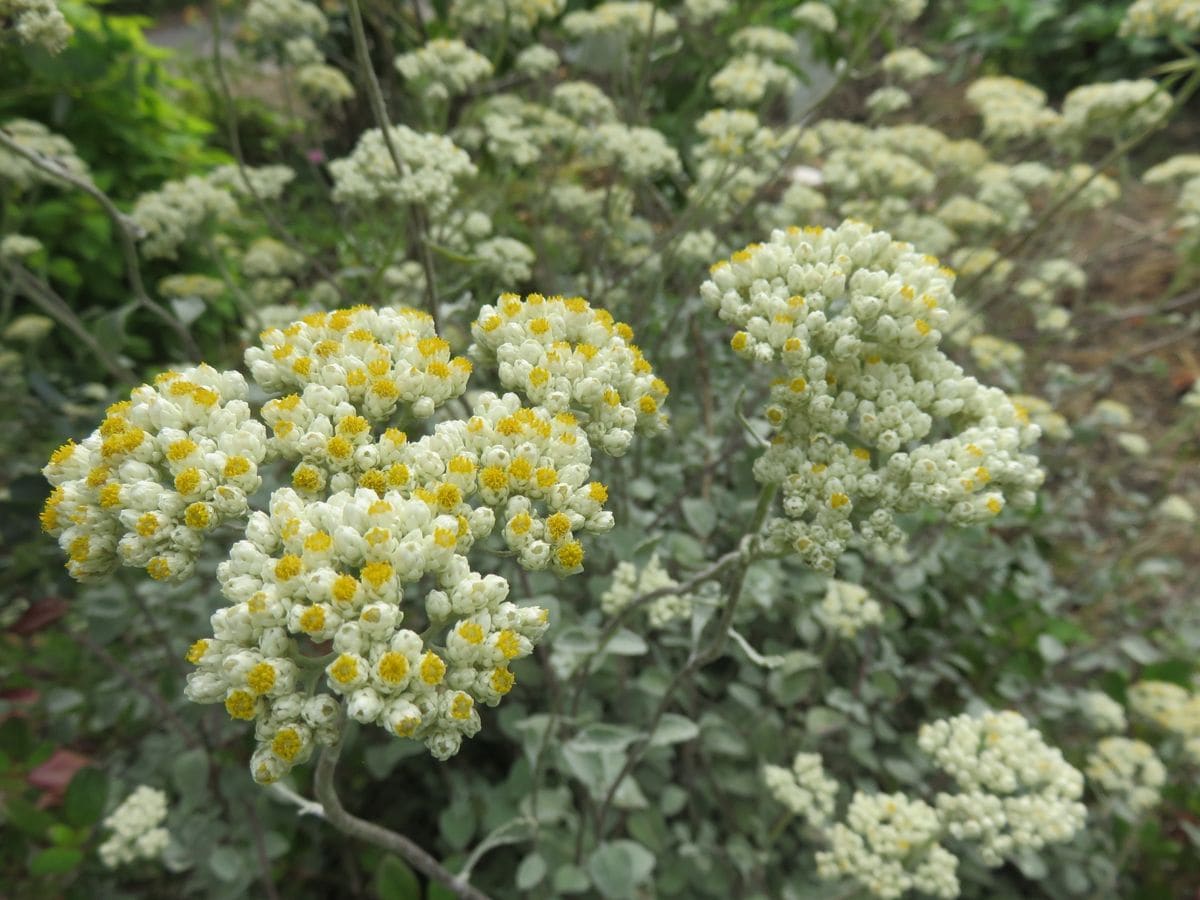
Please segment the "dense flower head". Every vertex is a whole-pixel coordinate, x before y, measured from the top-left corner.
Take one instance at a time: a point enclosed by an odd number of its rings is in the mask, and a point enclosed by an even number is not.
[[[1170,35],[1185,39],[1200,30],[1200,0],[1136,0],[1127,9],[1120,25],[1119,33],[1123,36],[1133,36],[1149,38]]]
[[[887,74],[907,83],[921,80],[941,70],[941,65],[915,47],[901,47],[886,54],[880,62],[882,70]]]
[[[443,135],[416,132],[403,125],[390,128],[391,143],[405,169],[402,173],[397,170],[381,130],[377,128],[364,131],[350,156],[330,162],[329,170],[334,182],[333,196],[334,202],[367,203],[386,201],[397,204],[418,204],[439,211],[447,209],[459,190],[459,182],[477,172],[468,154]]]
[[[57,450],[43,471],[54,487],[41,521],[67,552],[70,573],[81,580],[99,579],[123,560],[165,580],[188,575],[205,536],[225,521],[244,523],[245,532],[216,571],[228,605],[212,615],[212,635],[193,644],[187,695],[196,702],[222,702],[233,719],[254,720],[259,745],[250,765],[255,779],[270,783],[336,737],[342,714],[422,742],[444,760],[481,727],[477,704],[495,705],[516,683],[508,663],[529,654],[547,627],[547,611],[510,603],[505,579],[473,571],[467,557],[478,542],[495,535],[522,567],[568,576],[583,570],[585,538],[613,528],[606,485],[592,479],[590,434],[568,403],[523,405],[517,394],[476,393],[462,418],[442,419],[411,439],[397,424],[415,425],[464,391],[472,366],[435,333],[430,316],[416,310],[361,307],[316,313],[262,333],[262,344],[246,351],[246,365],[267,396],[258,420],[251,418],[244,377],[203,366],[162,375],[113,407],[95,434]],[[553,338],[542,351],[578,353],[608,390],[623,389],[637,408],[589,418],[591,432],[604,438],[623,426],[653,430],[661,425],[658,405],[665,394],[624,327],[584,301],[541,300]],[[266,510],[251,511],[249,498],[261,485],[260,466],[278,460],[291,464],[290,485],[273,490]],[[542,359],[569,390],[579,368]],[[325,693],[301,673],[323,668]],[[505,335],[521,340],[523,325],[514,321]],[[400,627],[415,612],[417,631]]]
[[[40,46],[53,55],[59,53],[65,48],[74,30],[53,0],[0,0],[0,22],[10,22],[21,43]]]
[[[985,76],[973,82],[966,92],[966,100],[982,115],[984,136],[1000,140],[1008,140],[1052,132],[1059,126],[1061,119],[1055,111],[1047,106],[1045,93],[1034,85],[1010,76]]]
[[[812,827],[823,828],[833,816],[838,790],[838,783],[824,771],[822,758],[819,754],[801,752],[796,755],[790,768],[767,764],[763,768],[763,778],[770,794],[795,815],[802,816]]]
[[[1087,812],[1080,800],[1084,778],[1017,713],[1005,710],[976,716],[963,715],[923,725],[917,744],[959,785],[960,793],[937,795],[937,808],[951,836],[975,844],[985,865],[999,866],[1021,848],[1038,849],[1046,844],[1067,841],[1083,827]]]
[[[78,176],[88,176],[88,166],[77,154],[74,147],[68,139],[53,133],[39,122],[25,119],[11,119],[0,124],[8,137],[23,148],[48,158],[64,170]],[[22,189],[28,189],[38,184],[62,184],[59,180],[48,174],[28,160],[4,148],[0,148],[0,179]]]
[[[572,12],[564,18],[562,24],[567,34],[576,39],[599,36],[609,36],[627,43],[653,35],[657,38],[673,34],[677,29],[677,23],[674,17],[659,7],[659,4],[635,0],[635,2],[603,2],[591,10]]]
[[[294,39],[303,37],[318,38],[326,34],[329,29],[328,20],[318,4],[301,0],[252,0],[247,6],[241,24],[241,34],[249,43],[277,46]]]
[[[866,589],[854,583],[830,579],[824,599],[816,608],[815,613],[819,621],[832,633],[850,640],[867,627],[883,624],[883,611],[879,603],[871,597]]]
[[[636,597],[654,592],[663,592],[659,596],[645,604],[649,628],[655,629],[663,628],[678,620],[690,617],[694,600],[690,593],[678,593],[674,589],[680,585],[669,573],[660,561],[656,552],[642,569],[627,560],[619,563],[613,573],[613,582],[601,597],[601,607],[605,614],[611,616],[617,616],[632,603]]]
[[[635,343],[631,327],[616,320],[605,310],[593,308],[585,299],[556,296],[503,294],[494,306],[484,306],[472,327],[474,358],[497,367],[501,383],[554,414],[576,411],[589,438],[611,456],[625,453],[635,431],[654,433],[666,427],[667,419],[662,407],[669,391]]]
[[[493,71],[492,63],[484,56],[457,39],[435,38],[416,50],[397,56],[395,60],[395,67],[400,74],[417,89],[421,98],[443,101],[460,94],[476,83],[489,77]]]
[[[340,700],[350,717],[423,742],[437,758],[446,758],[481,727],[475,702],[494,706],[515,682],[507,663],[529,653],[548,625],[545,609],[518,607],[507,601],[508,584],[502,577],[472,572],[464,554],[473,542],[472,523],[442,496],[431,503],[414,493],[363,488],[310,502],[286,487],[274,492],[269,513],[253,513],[244,540],[237,543],[217,573],[229,605],[212,616],[213,639],[197,641],[187,656],[198,668],[188,679],[188,697],[198,702],[223,702],[232,718],[254,720],[259,745],[250,766],[256,780],[270,782],[307,757],[315,743],[328,743]],[[322,659],[329,693],[307,691],[301,683],[299,667],[315,665],[304,649],[332,640],[332,652]],[[437,644],[400,625],[415,606],[424,616],[430,633],[442,635]],[[416,583],[428,575],[436,588],[418,591]],[[485,534],[490,517],[475,526]]]
[[[855,792],[844,820],[824,831],[830,849],[816,853],[817,871],[822,879],[852,878],[874,897],[897,898],[914,889],[939,898],[958,897],[957,858],[937,842],[942,829],[936,810],[923,801],[900,794],[873,794]]]
[[[1127,726],[1127,720],[1123,706],[1103,691],[1092,690],[1082,692],[1078,699],[1080,709],[1089,725],[1100,733],[1123,732]]]
[[[117,808],[104,820],[104,825],[113,833],[96,849],[104,867],[114,868],[141,860],[153,859],[160,856],[170,841],[169,832],[162,825],[168,810],[166,793],[142,784],[125,798]]]
[[[1200,692],[1190,691],[1180,685],[1162,681],[1146,680],[1137,682],[1128,689],[1127,696],[1130,708],[1136,717],[1186,738],[1200,737]]]
[[[1088,756],[1086,772],[1090,782],[1125,803],[1133,814],[1137,815],[1155,806],[1159,801],[1162,788],[1166,781],[1166,769],[1150,745],[1142,741],[1119,736],[1102,739]]]
[[[785,519],[772,524],[773,541],[793,547],[812,567],[828,572],[855,534],[876,550],[902,545],[904,538],[893,515],[932,506],[958,525],[993,519],[1009,502],[1029,506],[1043,477],[1035,458],[1022,452],[1040,433],[1000,389],[983,386],[937,348],[954,304],[953,272],[884,233],[849,220],[837,229],[797,228],[774,232],[769,243],[751,245],[714,265],[700,295],[722,319],[738,327],[730,345],[741,358],[777,369],[765,415],[777,433],[754,469],[760,482],[782,484]]]
[[[78,444],[71,441],[56,450],[43,472],[54,488],[41,514],[42,529],[55,536],[68,556],[67,569],[77,580],[92,581],[106,576],[119,564],[144,568],[157,580],[177,580],[189,574],[205,537],[222,523],[245,516],[249,498],[262,482],[257,469],[270,455],[264,427],[250,417],[243,376],[203,366],[160,374],[153,385],[142,385],[131,392],[129,400],[114,404],[97,430]]]
[[[245,361],[252,377],[268,392],[299,391],[300,395],[295,401],[291,395],[275,401],[264,409],[264,420],[274,427],[276,440],[288,446],[302,441],[307,407],[316,413],[328,415],[340,404],[350,404],[354,411],[376,422],[391,418],[399,409],[416,418],[428,418],[439,406],[463,393],[472,368],[467,358],[451,356],[449,344],[437,335],[430,315],[408,307],[376,309],[365,306],[311,314],[285,328],[269,328],[261,334],[262,345],[246,350]],[[294,427],[280,426],[280,422],[294,422]]]
[[[1065,96],[1062,106],[1063,127],[1073,140],[1084,140],[1096,137],[1113,139],[1119,135],[1136,133],[1161,122],[1172,104],[1170,95],[1151,79],[1137,79],[1091,84],[1077,87]]]
[[[743,53],[734,57],[721,69],[710,78],[709,85],[715,98],[721,103],[739,106],[752,106],[772,97],[796,91],[800,80],[792,69],[770,58],[754,53]]]
[[[519,35],[529,34],[541,20],[554,18],[562,12],[566,5],[566,0],[455,0],[451,5],[451,17],[464,26],[488,29],[504,29]]]
[[[294,176],[294,172],[284,166],[270,166],[240,171],[233,167],[222,166],[205,175],[191,175],[181,179],[164,182],[158,190],[145,193],[137,198],[130,217],[139,230],[142,253],[151,258],[175,258],[186,243],[197,239],[205,226],[214,223],[232,221],[239,211],[239,197],[248,193],[260,200],[277,198],[284,187]]]

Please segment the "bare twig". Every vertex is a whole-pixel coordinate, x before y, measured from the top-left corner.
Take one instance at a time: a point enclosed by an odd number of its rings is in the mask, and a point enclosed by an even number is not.
[[[149,297],[141,277],[140,264],[135,242],[139,235],[139,229],[131,219],[119,210],[111,199],[89,179],[70,171],[51,158],[23,146],[5,131],[0,128],[0,145],[26,159],[41,171],[82,191],[97,201],[114,225],[123,256],[130,290],[136,303],[167,324],[178,337],[184,349],[196,362],[200,361],[201,352],[186,327],[164,307]]]
[[[351,837],[367,842],[399,856],[427,877],[445,887],[463,900],[491,900],[487,895],[447,870],[430,854],[406,836],[355,816],[344,809],[334,784],[334,777],[341,750],[341,738],[337,742],[322,751],[315,774],[314,789],[317,797],[324,809],[324,817],[334,827]]]

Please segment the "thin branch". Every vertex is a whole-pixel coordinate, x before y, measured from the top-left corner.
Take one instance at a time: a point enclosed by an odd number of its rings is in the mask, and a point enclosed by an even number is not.
[[[322,750],[316,770],[314,788],[317,797],[324,809],[324,817],[334,827],[351,837],[370,843],[402,858],[427,877],[445,887],[462,900],[491,900],[487,895],[447,870],[429,853],[405,836],[355,816],[345,809],[336,791],[334,777],[341,750],[341,738],[337,742]]]
[[[394,144],[388,113],[379,82],[371,62],[361,10],[358,0],[350,0],[349,7],[351,29],[357,60],[365,80],[372,113],[380,130],[386,147],[398,174],[402,178],[408,177],[410,173]],[[417,249],[420,262],[424,272],[427,310],[433,320],[435,330],[441,331],[437,299],[436,275],[428,242],[429,228],[424,209],[418,204],[411,204],[409,210],[412,222],[417,233]]]
[[[23,146],[5,131],[0,128],[0,145],[26,159],[41,171],[82,191],[97,201],[114,225],[123,255],[129,288],[137,304],[163,321],[174,331],[188,354],[198,363],[201,356],[199,349],[187,328],[165,308],[149,297],[141,277],[140,264],[135,241],[141,235],[138,226],[116,207],[115,203],[89,179],[70,171],[51,158]]]
[[[53,291],[51,287],[25,268],[16,264],[8,266],[14,288],[19,289],[24,296],[65,327],[89,350],[106,370],[117,380],[135,383],[139,380],[137,375],[113,356],[87,329],[79,318],[66,302]]]

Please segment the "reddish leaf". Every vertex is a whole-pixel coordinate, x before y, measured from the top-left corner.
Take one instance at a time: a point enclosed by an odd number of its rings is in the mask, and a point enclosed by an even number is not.
[[[18,635],[27,636],[44,629],[66,615],[69,608],[68,603],[61,598],[51,596],[42,598],[34,602],[10,628],[10,631]]]
[[[60,803],[67,788],[77,771],[91,763],[89,758],[70,750],[59,748],[45,762],[31,770],[26,777],[31,786],[41,789],[43,793],[38,803],[39,808]]]

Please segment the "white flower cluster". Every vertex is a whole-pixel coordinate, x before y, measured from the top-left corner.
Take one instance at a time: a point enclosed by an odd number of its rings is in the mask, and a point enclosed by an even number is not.
[[[242,33],[250,43],[279,46],[299,38],[313,39],[324,36],[329,31],[329,23],[319,5],[303,0],[252,0],[247,6],[241,24]]]
[[[904,47],[888,52],[879,63],[884,73],[904,83],[910,83],[922,80],[940,71],[941,65],[915,47]]]
[[[611,166],[631,181],[648,181],[663,175],[679,174],[682,170],[682,166],[677,152],[664,135],[652,128],[640,126],[629,126],[619,122],[605,122],[584,133],[581,150],[599,166]]]
[[[811,567],[829,573],[849,541],[858,534],[875,551],[903,545],[904,534],[894,521],[895,514],[932,506],[957,524],[979,523],[995,517],[1008,502],[1028,507],[1043,477],[1035,458],[1022,452],[1039,434],[1001,390],[983,386],[937,348],[953,304],[953,273],[912,248],[860,223],[847,222],[836,229],[796,228],[774,232],[768,244],[753,244],[711,267],[712,278],[701,286],[701,297],[722,319],[739,327],[730,344],[739,356],[759,364],[781,363],[765,416],[777,431],[771,446],[754,466],[760,482],[782,484],[785,520],[775,520],[768,531],[779,550],[790,544]]]
[[[854,583],[830,579],[824,599],[815,611],[816,617],[829,631],[847,639],[853,639],[862,629],[883,624],[883,611],[879,603],[871,597],[866,589]]]
[[[678,26],[674,17],[654,3],[637,0],[621,0],[621,2],[604,2],[590,10],[573,12],[563,19],[562,25],[568,35],[576,39],[603,37],[615,38],[627,46],[648,37],[653,33],[655,39],[673,34]]]
[[[1090,690],[1081,693],[1078,698],[1079,709],[1090,726],[1101,733],[1123,732],[1128,725],[1124,709],[1121,704],[1102,691]]]
[[[730,40],[731,48],[741,53],[750,53],[770,58],[781,59],[793,59],[798,56],[799,46],[795,38],[787,33],[774,28],[762,26],[748,26],[740,29],[733,34]]]
[[[957,858],[937,842],[942,830],[936,809],[918,799],[911,799],[902,794],[870,794],[855,792],[843,823],[837,823],[824,832],[830,848],[816,853],[817,873],[823,879],[852,878],[874,897],[897,898],[914,889],[939,898],[958,897]]]
[[[275,429],[273,443],[287,459],[307,452],[315,441],[309,433],[333,428],[329,420],[358,414],[378,423],[392,417],[398,410],[420,419],[428,418],[438,407],[463,393],[473,366],[465,357],[451,357],[449,344],[435,333],[432,317],[414,308],[371,308],[365,306],[328,313],[313,313],[283,329],[268,329],[261,334],[262,346],[248,348],[244,359],[252,377],[268,392],[301,391],[265,404],[262,419]],[[369,438],[365,430],[357,427],[356,433]],[[330,459],[337,459],[337,452],[326,451]],[[351,459],[353,449],[347,450],[346,461]]]
[[[625,561],[618,564],[613,574],[613,583],[601,596],[601,608],[606,615],[616,616],[629,606],[636,597],[653,592],[666,591],[663,595],[649,602],[646,607],[649,626],[653,629],[663,628],[678,620],[691,617],[693,598],[690,594],[680,594],[674,591],[678,584],[662,565],[656,552],[640,572],[635,564]]]
[[[451,17],[462,26],[486,29],[505,29],[518,35],[525,35],[532,31],[541,20],[554,18],[562,12],[566,5],[566,0],[454,0],[451,6]]]
[[[141,860],[151,860],[160,856],[169,843],[170,834],[162,825],[168,810],[166,793],[142,784],[137,788],[104,820],[104,825],[113,832],[97,849],[103,866],[112,869]]]
[[[44,249],[44,245],[37,238],[17,233],[12,233],[0,238],[0,262],[16,262],[24,260],[38,253]]]
[[[1118,736],[1102,739],[1088,756],[1086,772],[1091,781],[1124,802],[1136,816],[1157,805],[1166,779],[1166,769],[1150,745],[1142,741]]]
[[[1046,94],[1040,89],[1019,79],[1008,76],[987,76],[977,80],[967,89],[966,99],[983,117],[983,132],[986,137],[1002,141],[1053,133],[1060,127],[1061,117],[1046,105]]]
[[[1188,181],[1193,178],[1200,177],[1200,153],[1190,153],[1188,154],[1177,154],[1147,170],[1142,177],[1143,183],[1155,185],[1172,185]]]
[[[633,342],[633,332],[626,323],[616,322],[607,311],[593,308],[584,299],[532,294],[523,299],[514,294],[503,294],[494,306],[484,306],[471,328],[475,342],[470,351],[475,358],[497,366],[502,386],[519,392],[530,401],[554,414],[573,410],[581,414],[586,435],[609,455],[620,456],[627,450],[635,431],[653,433],[665,429],[667,419],[661,408],[669,390]]]
[[[1179,685],[1167,682],[1148,680],[1137,682],[1128,689],[1127,698],[1132,712],[1139,718],[1187,739],[1200,739],[1200,692],[1190,691]]]
[[[912,105],[912,97],[907,91],[900,87],[888,85],[878,88],[869,95],[864,102],[868,113],[875,118],[881,118],[908,108]]]
[[[187,696],[195,702],[223,702],[231,718],[255,721],[259,746],[250,763],[256,781],[272,783],[335,736],[341,698],[348,715],[361,723],[374,723],[394,734],[423,741],[437,759],[446,759],[481,728],[476,702],[495,705],[515,684],[508,662],[528,655],[548,624],[544,608],[520,608],[507,601],[508,583],[501,577],[472,572],[465,556],[474,536],[470,525],[410,492],[362,490],[332,494],[327,501],[308,502],[286,487],[273,493],[269,512],[252,514],[245,535],[217,571],[229,605],[212,616],[213,638],[196,641],[187,657],[198,668],[188,677]],[[429,575],[440,587],[425,594],[423,608],[431,628],[445,636],[438,646],[401,624],[415,603],[404,604],[406,587]],[[330,694],[306,691],[300,676],[302,667],[323,666]],[[302,653],[297,638],[307,646],[332,640],[333,658],[317,660]],[[490,517],[474,517],[480,535],[490,527]]]
[[[1083,777],[1016,712],[1002,711],[975,716],[963,715],[923,725],[918,738],[919,747],[956,781],[962,792],[937,795],[936,806],[950,836],[975,844],[985,865],[999,866],[1021,848],[1038,849],[1046,844],[1067,841],[1084,826],[1087,810],[1079,800],[1083,791]]]
[[[803,817],[808,824],[815,828],[825,828],[834,812],[838,790],[838,783],[824,771],[820,754],[800,752],[795,756],[791,768],[787,768],[768,764],[763,766],[763,777],[769,793],[792,813]]]
[[[52,54],[60,53],[67,45],[73,33],[73,29],[53,0],[0,0],[0,22],[11,22],[18,37],[23,43],[40,46]]]
[[[552,72],[557,69],[561,62],[559,55],[554,49],[542,44],[534,44],[524,49],[519,53],[514,61],[514,70],[529,76],[541,76]]]
[[[11,119],[0,125],[8,137],[24,148],[46,157],[65,170],[79,176],[88,177],[88,166],[78,156],[71,142],[62,136],[53,133],[39,122],[23,119]],[[44,172],[28,160],[0,147],[0,180],[13,184],[19,189],[26,190],[38,184],[62,184],[59,180]]]
[[[1173,34],[1184,39],[1200,30],[1200,0],[1135,0],[1126,11],[1119,30],[1120,36],[1134,36],[1148,38]]]
[[[55,451],[43,472],[54,488],[41,513],[42,528],[57,539],[68,556],[67,569],[79,581],[94,581],[108,574],[119,564],[145,568],[155,580],[176,580],[189,575],[206,536],[224,522],[246,516],[249,498],[262,483],[257,468],[270,457],[265,428],[250,417],[245,380],[237,372],[221,372],[203,365],[180,372],[169,371],[159,375],[154,386],[143,385],[131,391],[130,400],[112,405],[99,428],[79,444],[70,441]]]
[[[346,76],[336,67],[320,63],[312,63],[303,66],[296,72],[297,83],[304,96],[313,103],[322,106],[337,104],[353,98],[355,94],[354,87]]]
[[[799,79],[791,69],[767,57],[754,53],[744,53],[734,57],[709,79],[709,86],[715,98],[721,103],[742,106],[752,106],[778,95],[794,92],[799,86]]]
[[[838,22],[835,12],[826,4],[812,0],[806,0],[794,9],[792,15],[802,26],[823,33],[832,33],[837,30]]]
[[[77,579],[98,578],[122,559],[162,579],[186,575],[204,534],[228,519],[246,519],[245,535],[217,570],[228,605],[212,616],[213,636],[190,647],[189,699],[223,703],[232,718],[255,721],[259,745],[250,765],[257,781],[272,782],[336,736],[342,714],[424,742],[437,758],[446,758],[481,727],[476,704],[495,705],[515,684],[509,662],[528,655],[547,627],[546,611],[512,605],[504,578],[472,572],[466,555],[501,522],[504,541],[522,566],[566,576],[581,571],[585,551],[578,537],[612,529],[605,485],[592,480],[589,438],[570,411],[523,407],[517,395],[479,394],[467,418],[443,421],[414,442],[387,421],[400,414],[428,417],[440,403],[462,394],[471,365],[465,358],[454,359],[424,312],[360,307],[317,314],[263,334],[263,345],[246,351],[247,366],[267,393],[298,392],[268,400],[261,413],[274,435],[249,416],[243,376],[206,367],[165,374],[113,407],[95,435],[57,450],[44,472],[55,487],[42,515],[42,526],[59,537]],[[570,317],[576,340],[594,339],[605,373],[636,397],[649,368],[634,346],[611,340],[617,324],[583,302],[545,301],[559,328]],[[247,497],[260,486],[259,465],[274,458],[299,459],[290,486],[274,491],[267,512],[250,512]],[[433,582],[420,604],[404,603],[406,587],[427,578]],[[266,248],[251,269],[277,271],[277,254]],[[317,692],[304,670],[323,671],[328,692]],[[400,628],[415,606],[417,630]],[[318,655],[332,641],[329,657]]]
[[[130,217],[140,231],[141,250],[149,258],[175,258],[181,246],[198,237],[204,228],[216,223],[227,223],[236,219],[239,209],[238,196],[251,193],[261,199],[274,199],[294,177],[294,171],[281,165],[245,170],[249,186],[235,166],[222,166],[203,176],[188,176],[184,179],[167,181],[158,190],[138,196]]]
[[[397,56],[394,62],[396,69],[410,84],[412,90],[423,101],[443,102],[466,91],[471,86],[491,76],[494,68],[488,59],[458,39],[435,38],[416,50]]]
[[[986,371],[1018,370],[1023,363],[1025,354],[1019,344],[986,334],[981,334],[971,338],[969,345],[971,355],[980,368]]]
[[[419,133],[401,125],[390,128],[392,144],[405,168],[404,174],[398,174],[380,128],[364,131],[351,155],[331,162],[328,166],[334,182],[333,198],[336,202],[371,203],[383,200],[397,204],[419,204],[438,212],[447,209],[459,191],[459,180],[474,175],[477,171],[468,154],[443,135]]]
[[[1172,105],[1171,96],[1150,78],[1084,85],[1069,92],[1062,102],[1062,121],[1066,135],[1076,142],[1094,138],[1103,138],[1114,141],[1125,135],[1134,134],[1161,123]]]

